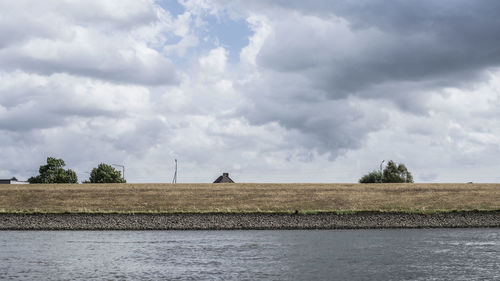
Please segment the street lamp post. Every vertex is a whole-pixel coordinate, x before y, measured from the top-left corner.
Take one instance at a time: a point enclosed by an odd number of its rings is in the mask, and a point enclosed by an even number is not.
[[[125,181],[125,167],[124,165],[116,164],[110,164],[114,166],[121,167],[122,169],[122,176]]]
[[[172,183],[175,183],[173,184],[177,183],[177,159],[174,159],[175,163],[175,168],[174,175]]]
[[[88,174],[90,177],[91,173],[89,172],[86,171],[82,172],[78,172],[76,173],[81,175],[84,174]],[[83,181],[82,182],[83,184]]]
[[[380,165],[380,174],[381,176],[380,183],[384,182],[383,181],[383,170],[382,172],[383,163],[386,161],[384,160],[383,159]]]

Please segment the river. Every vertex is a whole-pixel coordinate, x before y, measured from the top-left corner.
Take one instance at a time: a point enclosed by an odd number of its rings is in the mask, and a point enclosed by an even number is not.
[[[221,231],[0,231],[0,279],[25,280],[78,280],[101,279],[114,280],[135,279],[150,280],[225,280],[500,280],[500,228],[485,229],[423,229],[349,230]]]

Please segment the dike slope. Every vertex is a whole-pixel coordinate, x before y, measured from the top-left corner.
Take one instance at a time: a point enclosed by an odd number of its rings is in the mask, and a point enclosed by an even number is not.
[[[456,212],[425,214],[374,212],[360,212],[344,214],[328,213],[306,214],[239,213],[171,214],[93,214],[77,213],[55,214],[0,214],[0,230],[240,230],[263,229],[277,230],[286,229],[363,229],[386,228],[460,228],[483,227],[500,227],[500,211],[464,211]]]
[[[0,213],[294,213],[297,209],[300,213],[377,211],[386,212],[426,213],[479,210],[484,211],[500,210],[500,184],[317,184],[286,184],[232,183],[230,184],[72,184],[6,185],[0,186]]]

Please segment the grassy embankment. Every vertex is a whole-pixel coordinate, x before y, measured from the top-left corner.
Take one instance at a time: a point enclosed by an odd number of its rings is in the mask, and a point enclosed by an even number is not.
[[[114,184],[81,184],[77,185],[0,185],[0,213],[61,213],[66,212],[81,213],[197,213],[218,212],[222,213],[267,212],[289,213],[298,210],[302,213],[372,211],[429,213],[471,210],[500,210],[500,184],[325,184]]]

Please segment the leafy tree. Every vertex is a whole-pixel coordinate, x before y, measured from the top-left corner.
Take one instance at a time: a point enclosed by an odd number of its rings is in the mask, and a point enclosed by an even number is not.
[[[94,183],[124,183],[126,182],[124,178],[122,177],[121,172],[117,170],[113,167],[112,166],[107,164],[101,163],[95,168],[91,171],[89,181],[87,182]]]
[[[13,181],[17,181],[19,180],[15,177],[13,177],[9,180]]]
[[[381,181],[381,173],[378,171],[373,171],[368,174],[364,175],[359,181],[359,183],[380,183]]]
[[[409,183],[413,183],[413,178],[410,172],[409,172],[404,164],[396,164],[394,161],[390,160],[387,164],[382,173],[378,171],[373,171],[368,174],[364,175],[359,181],[361,183],[381,183],[379,182],[388,183],[402,183],[406,182]]]
[[[398,183],[407,182],[411,183],[413,182],[413,178],[410,172],[409,172],[404,164],[397,164],[391,160],[392,161],[389,161],[385,168],[383,172],[383,182],[386,183]]]
[[[67,170],[63,169],[65,162],[61,159],[51,157],[47,157],[47,164],[40,166],[39,171],[39,175],[28,178],[28,182],[31,184],[39,183],[43,184],[60,183],[77,183],[78,179],[76,174],[73,170],[69,169]]]

